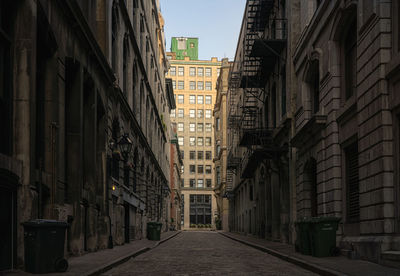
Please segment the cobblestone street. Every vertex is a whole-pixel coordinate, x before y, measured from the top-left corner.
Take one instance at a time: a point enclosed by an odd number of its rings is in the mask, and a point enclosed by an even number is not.
[[[159,246],[103,274],[105,276],[128,275],[317,275],[292,264],[291,264],[265,253],[226,238],[215,232],[182,232],[181,234]]]

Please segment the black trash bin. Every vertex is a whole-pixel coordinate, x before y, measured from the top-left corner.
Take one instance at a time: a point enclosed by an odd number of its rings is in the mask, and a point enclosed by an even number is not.
[[[50,220],[37,219],[39,220],[34,220],[23,223],[24,229],[25,257],[25,271],[32,273],[65,272],[68,267],[68,262],[64,258],[64,252],[65,232],[68,225],[66,222]]]
[[[148,222],[147,225],[147,238],[148,240],[152,240],[159,241],[160,239],[161,233],[162,223],[156,222]]]

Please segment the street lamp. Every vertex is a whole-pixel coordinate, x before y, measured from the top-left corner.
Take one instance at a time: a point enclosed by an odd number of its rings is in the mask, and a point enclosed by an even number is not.
[[[112,151],[114,151],[118,145],[119,151],[126,162],[131,151],[132,147],[133,144],[131,139],[129,138],[129,134],[125,133],[124,135],[120,137],[119,141],[114,141],[116,140],[112,139],[109,141],[109,146]]]
[[[125,161],[127,160],[132,148],[132,144],[133,144],[131,139],[130,139],[128,134],[127,133],[123,135],[119,141],[118,144],[120,151]]]

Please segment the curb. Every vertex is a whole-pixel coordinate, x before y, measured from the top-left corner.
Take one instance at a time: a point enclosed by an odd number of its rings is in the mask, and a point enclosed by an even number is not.
[[[102,267],[98,268],[95,269],[86,273],[82,274],[82,276],[96,276],[101,274],[121,264],[126,262],[132,258],[133,258],[142,254],[150,250],[171,239],[181,233],[181,231],[177,231],[177,232],[170,236],[164,239],[159,241],[152,247],[145,247],[133,252],[126,256],[124,256],[109,263]]]
[[[306,261],[293,256],[288,255],[280,252],[260,245],[233,237],[227,234],[222,232],[217,232],[220,234],[227,238],[228,238],[259,250],[262,251],[286,261],[301,267],[312,272],[318,273],[319,275],[330,276],[342,276],[346,275],[346,274],[327,268],[323,267],[319,265],[310,263]]]

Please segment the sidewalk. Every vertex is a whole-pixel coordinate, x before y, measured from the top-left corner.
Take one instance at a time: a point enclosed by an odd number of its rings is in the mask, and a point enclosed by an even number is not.
[[[343,256],[319,258],[305,255],[295,252],[293,244],[291,245],[275,242],[268,241],[266,240],[235,233],[219,232],[222,235],[265,252],[289,262],[300,266],[306,269],[321,275],[342,275],[379,276],[383,275],[388,276],[400,275],[400,270],[376,264],[371,262],[360,260],[351,260]]]
[[[169,231],[161,234],[161,241],[152,241],[145,239],[139,240],[135,240],[127,244],[120,246],[116,246],[112,249],[106,249],[76,257],[72,257],[68,259],[69,267],[66,273],[59,273],[43,274],[41,275],[56,276],[75,276],[79,275],[86,276],[98,275],[122,263],[127,261],[131,258],[141,254],[172,238],[180,233],[180,231]],[[39,275],[37,274],[33,274],[18,270],[10,272],[3,274],[0,272],[1,276],[5,275],[18,276]]]

